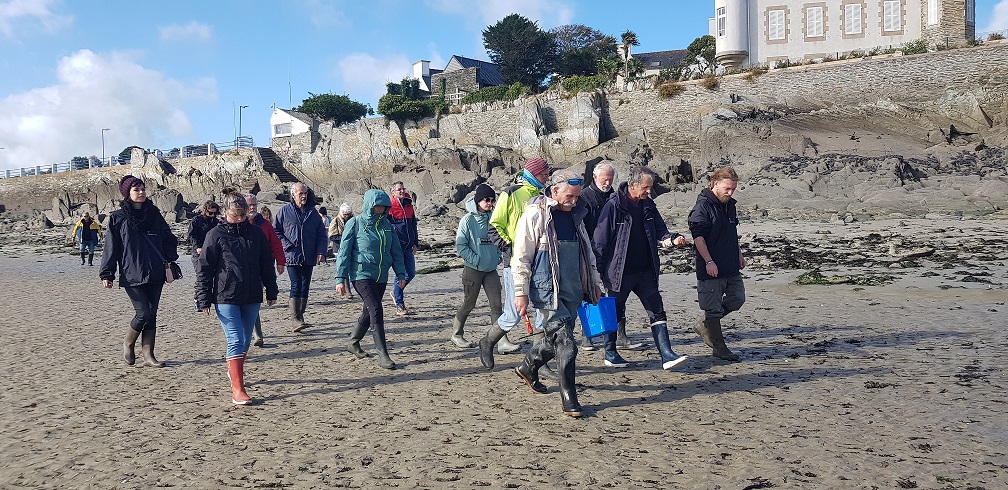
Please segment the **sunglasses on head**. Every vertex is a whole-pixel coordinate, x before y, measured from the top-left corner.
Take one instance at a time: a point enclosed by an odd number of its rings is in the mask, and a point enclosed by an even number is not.
[[[579,186],[583,184],[584,179],[580,178],[572,178],[567,180],[566,179],[566,183],[570,185],[577,185]]]

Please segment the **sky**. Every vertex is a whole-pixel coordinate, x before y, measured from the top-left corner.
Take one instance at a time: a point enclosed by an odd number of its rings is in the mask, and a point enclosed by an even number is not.
[[[490,60],[482,44],[482,30],[512,13],[520,13],[546,30],[563,24],[583,24],[618,38],[627,29],[635,32],[640,43],[635,52],[683,49],[694,39],[707,33],[707,19],[713,15],[712,0],[625,1],[581,0],[183,0],[161,1],[113,0],[0,0],[0,170],[69,161],[74,156],[103,156],[115,155],[130,145],[165,150],[183,145],[232,142],[240,124],[242,135],[252,136],[257,146],[269,146],[272,107],[289,108],[299,105],[310,93],[340,93],[375,107],[388,81],[398,81],[412,73],[412,62],[427,59],[433,68],[443,68],[452,55]],[[1008,29],[1008,0],[976,0],[977,31]]]

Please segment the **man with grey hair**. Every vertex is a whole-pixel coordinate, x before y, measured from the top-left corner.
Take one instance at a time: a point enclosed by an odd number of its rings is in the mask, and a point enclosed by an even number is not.
[[[531,348],[515,371],[533,392],[542,394],[548,391],[539,379],[538,369],[551,359],[556,358],[563,414],[574,417],[581,417],[582,408],[578,402],[575,386],[575,362],[577,347],[573,337],[573,330],[578,308],[585,299],[596,305],[601,295],[591,242],[582,223],[588,208],[578,199],[584,181],[577,173],[560,170],[553,175],[550,186],[543,194],[529,200],[516,228],[511,266],[514,277],[514,306],[520,316],[526,316],[530,306],[540,310],[543,315],[544,337]]]
[[[667,317],[658,285],[660,270],[658,245],[687,247],[690,243],[680,234],[670,232],[650,195],[658,175],[644,165],[630,168],[628,179],[604,206],[593,236],[593,244],[603,282],[610,294],[616,296],[616,308],[619,332],[626,333],[626,303],[631,292],[637,295],[648,315],[653,339],[660,353],[663,369],[668,370],[685,361],[687,357],[676,354],[671,348],[667,325]],[[606,337],[604,363],[608,367],[624,367],[629,364],[616,351],[618,333],[611,333]]]
[[[299,332],[312,326],[303,318],[307,305],[311,279],[314,266],[325,262],[327,245],[327,232],[320,214],[315,208],[317,201],[313,192],[304,183],[298,182],[291,186],[290,191],[291,201],[279,210],[274,218],[273,226],[285,252],[286,267],[290,283],[290,312],[293,332]]]
[[[614,192],[612,184],[617,174],[615,169],[610,163],[597,163],[592,170],[592,183],[583,189],[579,198],[587,205],[588,213],[584,220],[585,228],[590,238],[592,236],[597,225],[599,215],[606,202],[610,199]],[[618,338],[618,347],[633,349],[643,347],[643,343],[628,343],[625,335]],[[584,337],[581,346],[585,351],[592,351],[597,348],[593,338]]]

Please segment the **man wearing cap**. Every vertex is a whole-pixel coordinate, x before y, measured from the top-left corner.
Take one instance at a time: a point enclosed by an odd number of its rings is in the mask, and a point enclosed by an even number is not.
[[[533,197],[541,194],[545,182],[547,182],[552,169],[542,157],[534,157],[526,162],[522,173],[517,176],[515,185],[508,187],[501,193],[491,216],[488,235],[501,252],[503,267],[503,287],[505,294],[503,305],[504,310],[495,325],[491,327],[479,342],[481,361],[485,367],[492,369],[494,365],[493,351],[495,344],[499,353],[515,353],[521,348],[507,339],[507,332],[522,321],[514,305],[514,281],[510,265],[516,227],[524,211],[525,204]]]

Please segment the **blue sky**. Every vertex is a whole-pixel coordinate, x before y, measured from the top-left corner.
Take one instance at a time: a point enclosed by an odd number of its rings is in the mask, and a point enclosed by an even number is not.
[[[156,0],[0,0],[0,169],[65,162],[74,156],[102,155],[102,127],[108,156],[130,145],[166,149],[183,145],[232,140],[237,123],[233,107],[242,104],[242,133],[253,137],[257,145],[269,146],[269,118],[273,105],[284,108],[297,105],[311,92],[344,94],[375,107],[387,81],[397,81],[410,73],[413,60],[426,59],[440,69],[454,53],[487,60],[480,32],[510,13],[521,13],[546,29],[569,23],[585,24],[616,37],[627,29],[635,31],[641,43],[636,52],[685,48],[693,39],[706,33],[714,2],[703,0],[650,1],[540,0],[376,0],[366,1],[320,0]],[[977,0],[977,30],[1008,29],[1008,0]]]

